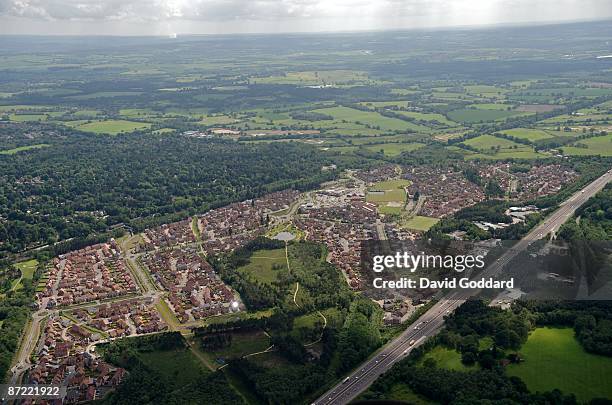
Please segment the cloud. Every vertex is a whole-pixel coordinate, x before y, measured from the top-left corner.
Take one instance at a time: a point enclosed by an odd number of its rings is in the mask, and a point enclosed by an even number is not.
[[[21,32],[35,26],[44,31],[62,32],[72,25],[83,27],[86,21],[98,30],[105,31],[104,24],[116,31],[122,23],[126,32],[134,28],[133,24],[141,24],[140,30],[146,33],[148,27],[167,25],[180,32],[197,32],[212,27],[230,32],[239,32],[248,28],[266,32],[285,30],[315,31],[322,30],[405,28],[431,26],[446,26],[505,23],[533,21],[562,21],[567,20],[612,18],[612,2],[608,0],[0,0],[0,33],[12,30]]]

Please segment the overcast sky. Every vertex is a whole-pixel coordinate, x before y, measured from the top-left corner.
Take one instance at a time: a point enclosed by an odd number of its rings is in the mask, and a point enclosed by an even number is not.
[[[301,32],[399,29],[543,22],[555,22],[612,18],[612,0],[0,0],[0,34],[101,34],[124,35],[156,35],[260,32]]]

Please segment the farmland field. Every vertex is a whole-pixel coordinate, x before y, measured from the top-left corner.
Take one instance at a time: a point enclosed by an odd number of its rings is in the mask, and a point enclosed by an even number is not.
[[[449,119],[459,122],[472,123],[484,122],[502,120],[510,117],[524,114],[524,113],[513,111],[490,109],[459,109],[448,112]]]
[[[565,393],[574,393],[579,401],[588,401],[595,397],[612,397],[612,385],[609,378],[612,374],[612,358],[587,353],[575,338],[573,329],[569,328],[560,329],[554,328],[538,328],[530,334],[527,342],[521,347],[520,352],[525,361],[519,364],[512,364],[507,367],[507,374],[521,378],[532,392],[551,390],[558,387]]]
[[[534,142],[539,140],[551,138],[554,136],[544,130],[534,129],[518,128],[502,131],[502,133],[518,138],[523,139],[529,140],[530,142]]]
[[[391,156],[397,156],[404,152],[409,152],[417,150],[421,148],[426,145],[419,143],[409,143],[405,144],[401,143],[386,143],[384,144],[367,145],[365,148],[370,151],[374,152],[378,152],[382,151],[384,155]]]
[[[344,120],[371,126],[375,128],[379,128],[384,131],[429,131],[429,128],[398,119],[383,116],[376,112],[363,111],[347,107],[337,106],[339,107],[333,107],[315,110],[313,112],[324,114],[332,116],[336,120]]]
[[[587,146],[586,148],[569,146],[561,148],[566,155],[589,155],[612,156],[612,134],[596,137],[580,140],[576,143]]]
[[[519,148],[524,146],[510,140],[505,139],[496,137],[491,135],[482,135],[477,137],[469,139],[463,142],[465,144],[480,150],[484,151],[489,150],[493,148],[508,149],[512,149],[515,147]]]
[[[98,134],[105,134],[116,135],[122,133],[126,133],[141,130],[149,129],[153,124],[122,120],[107,120],[105,121],[97,121],[88,123],[84,123],[77,126],[75,128],[82,131],[95,133]]]

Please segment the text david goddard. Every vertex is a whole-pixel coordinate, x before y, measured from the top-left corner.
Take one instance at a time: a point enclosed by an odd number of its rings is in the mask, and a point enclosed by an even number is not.
[[[403,277],[397,280],[385,280],[382,278],[375,278],[373,281],[374,288],[381,289],[424,289],[428,288],[435,289],[498,289],[502,290],[514,288],[514,277],[507,280],[496,280],[492,278],[471,279],[467,278],[450,279],[446,278],[442,280],[433,280],[428,278],[422,277],[415,279],[411,279]]]

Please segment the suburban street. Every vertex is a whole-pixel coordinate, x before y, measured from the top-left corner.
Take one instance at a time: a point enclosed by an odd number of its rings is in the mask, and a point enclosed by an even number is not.
[[[414,348],[424,343],[426,339],[440,331],[444,323],[444,316],[452,312],[475,292],[471,290],[459,290],[451,293],[439,301],[396,338],[387,344],[372,357],[353,371],[349,376],[329,390],[312,404],[318,405],[347,404],[365,390],[382,374],[389,370],[395,363],[403,358]],[[496,275],[523,250],[537,240],[557,231],[561,225],[567,221],[581,205],[598,192],[603,189],[606,184],[612,180],[612,169],[589,184],[562,203],[556,211],[551,214],[519,241],[508,251],[482,272],[477,277],[490,277]]]

